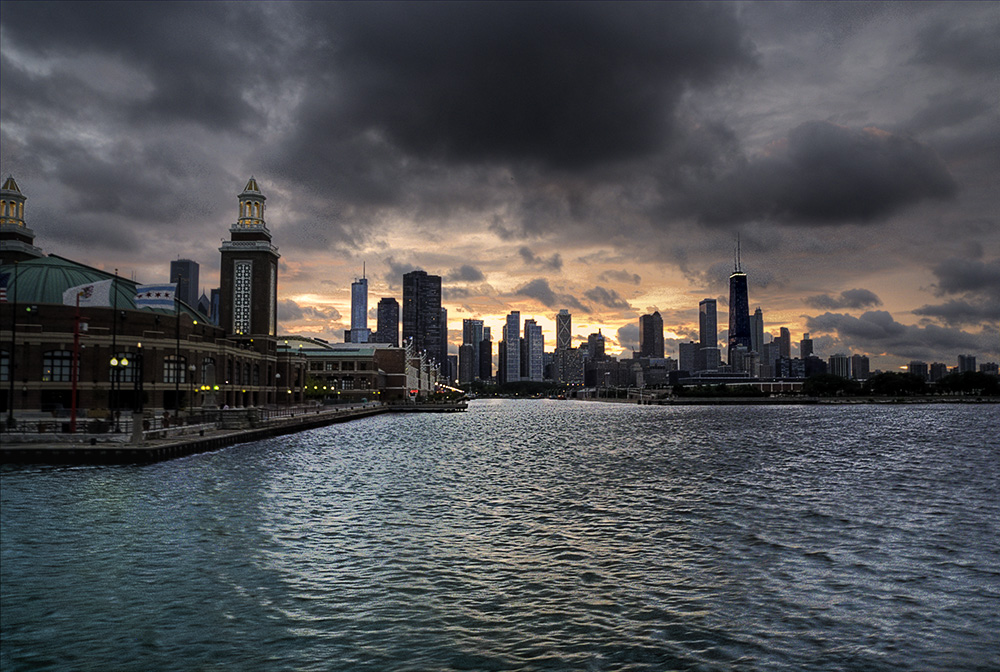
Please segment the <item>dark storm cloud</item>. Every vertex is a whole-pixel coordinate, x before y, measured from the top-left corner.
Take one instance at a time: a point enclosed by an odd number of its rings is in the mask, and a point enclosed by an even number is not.
[[[638,325],[634,323],[630,323],[620,327],[617,331],[617,340],[620,346],[627,350],[637,350],[639,346],[640,332]]]
[[[932,287],[938,296],[961,296],[961,298],[953,298],[941,304],[929,304],[913,310],[914,314],[950,325],[988,325],[1000,322],[1000,259],[983,261],[950,257],[931,268],[938,282]]]
[[[932,271],[937,278],[935,288],[938,295],[966,293],[981,294],[1000,298],[1000,258],[987,261],[972,260],[959,258],[950,258],[933,267]]]
[[[896,321],[888,311],[869,311],[857,317],[841,313],[826,313],[813,317],[807,317],[807,328],[814,333],[835,335],[844,347],[874,354],[886,353],[901,358],[930,359],[966,352],[996,352],[997,329],[993,326],[976,334],[930,324],[923,326],[905,325]]]
[[[516,289],[515,295],[533,298],[549,308],[567,308],[582,312],[592,312],[571,295],[554,292],[547,280],[543,278],[537,278]]]
[[[839,296],[835,297],[827,294],[808,297],[804,300],[806,304],[815,308],[828,310],[847,309],[857,309],[881,305],[882,301],[876,294],[866,289],[851,289],[842,292]]]
[[[952,299],[942,304],[926,305],[911,311],[916,315],[933,319],[952,326],[967,325],[980,325],[992,323],[1000,323],[1000,300],[989,300],[972,303],[966,300],[956,300]]]
[[[390,256],[384,260],[389,269],[383,276],[384,281],[391,287],[398,287],[402,285],[402,279],[403,275],[415,270],[419,270],[417,266],[409,262],[401,261],[397,261],[394,257]]]
[[[329,48],[313,55],[338,67],[327,98],[329,123],[379,130],[404,150],[422,156],[444,156],[464,161],[519,160],[572,168],[649,154],[669,135],[672,110],[687,84],[705,82],[754,61],[731,6],[719,4],[669,3],[518,3],[338,3],[309,5],[307,10],[320,31],[329,33]]]
[[[340,320],[342,316],[339,311],[332,307],[324,308],[320,308],[308,306],[302,306],[290,299],[282,299],[278,301],[277,310],[277,316],[279,321],[291,321],[291,322],[303,320],[322,320],[328,322],[334,322]]]
[[[537,256],[526,246],[523,246],[517,251],[528,266],[536,266],[546,268],[553,271],[558,271],[562,269],[563,262],[560,254],[554,253],[550,258],[544,258]]]
[[[638,286],[641,282],[641,277],[637,274],[629,272],[625,270],[612,270],[603,271],[598,277],[598,279],[605,282],[614,281],[636,285]]]
[[[613,309],[631,309],[630,304],[614,290],[599,286],[595,286],[593,289],[587,290],[584,294],[588,299],[600,305]]]
[[[944,66],[965,72],[979,72],[996,74],[1000,67],[1000,42],[997,38],[1000,33],[1000,22],[995,18],[991,21],[969,25],[943,25],[937,24],[927,27],[918,34],[916,55],[913,60],[918,63]]]
[[[4,3],[5,39],[12,39],[19,48],[44,58],[57,57],[83,58],[96,55],[112,57],[142,72],[148,85],[149,93],[124,108],[134,123],[184,120],[220,130],[233,131],[264,120],[245,93],[278,77],[276,69],[285,39],[280,14],[264,4],[246,6],[236,3],[172,3],[166,8],[147,3],[23,3]],[[59,78],[37,76],[33,82],[41,88],[59,83]],[[115,72],[102,72],[99,65],[90,77],[114,76]],[[80,103],[64,96],[64,104]],[[266,50],[258,48],[263,42],[269,46]]]
[[[852,129],[821,121],[802,123],[790,131],[787,140],[770,145],[766,156],[750,160],[721,179],[693,189],[691,206],[702,220],[711,223],[730,223],[762,218],[791,223],[810,222],[815,223],[872,222],[926,199],[950,199],[958,189],[944,164],[933,150],[913,139],[873,128]]]
[[[467,264],[456,269],[452,269],[445,278],[449,281],[466,282],[480,282],[486,279],[484,275],[479,269]]]

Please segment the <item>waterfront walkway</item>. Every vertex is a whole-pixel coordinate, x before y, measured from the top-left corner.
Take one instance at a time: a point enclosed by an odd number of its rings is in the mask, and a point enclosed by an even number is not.
[[[150,463],[218,449],[224,447],[302,431],[385,413],[404,412],[453,412],[466,410],[466,403],[384,405],[376,401],[346,406],[322,406],[282,409],[282,413],[267,413],[260,409],[236,409],[223,411],[210,422],[156,427],[127,434],[58,434],[40,435],[31,433],[5,432],[0,450],[0,462],[7,464],[99,464]]]

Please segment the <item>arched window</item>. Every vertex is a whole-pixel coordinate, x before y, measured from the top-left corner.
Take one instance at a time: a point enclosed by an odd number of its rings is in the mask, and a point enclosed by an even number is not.
[[[42,382],[71,382],[72,378],[72,352],[65,350],[46,351],[43,355],[43,359]],[[79,372],[79,362],[77,365],[77,372]]]
[[[211,357],[204,357],[202,364],[202,371],[201,376],[204,385],[215,385],[215,360]]]
[[[179,357],[171,355],[164,358],[163,379],[163,383],[186,383],[186,357]]]

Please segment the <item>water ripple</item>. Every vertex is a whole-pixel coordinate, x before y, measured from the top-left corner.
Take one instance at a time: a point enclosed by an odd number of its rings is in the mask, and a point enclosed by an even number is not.
[[[993,406],[668,408],[537,401],[479,401],[459,415],[377,417],[146,467],[2,469],[1,660],[3,670],[718,670],[1000,670],[995,632],[1000,631],[1000,451],[995,432],[1000,416]]]

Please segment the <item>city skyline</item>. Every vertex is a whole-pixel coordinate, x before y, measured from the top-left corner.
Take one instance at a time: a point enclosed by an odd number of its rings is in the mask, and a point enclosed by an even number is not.
[[[189,258],[200,265],[202,291],[219,285],[218,236],[233,223],[232,198],[253,174],[268,199],[267,223],[281,252],[278,292],[280,330],[339,341],[351,322],[351,280],[367,261],[370,323],[380,297],[402,298],[402,275],[417,268],[441,277],[451,355],[462,342],[462,319],[479,319],[499,333],[509,312],[537,321],[551,351],[560,308],[573,313],[573,345],[601,329],[612,355],[639,347],[639,316],[659,312],[666,327],[665,350],[699,338],[699,302],[708,297],[727,307],[734,239],[740,235],[751,309],[763,307],[765,334],[788,328],[796,342],[809,331],[817,354],[866,353],[875,368],[894,369],[913,360],[954,362],[959,353],[1000,360],[1000,280],[996,86],[1000,10],[995,3],[668,4],[326,4],[64,5],[4,4],[0,52],[0,171],[13,174],[27,199],[26,218],[40,248],[148,282],[165,281],[171,260]]]

